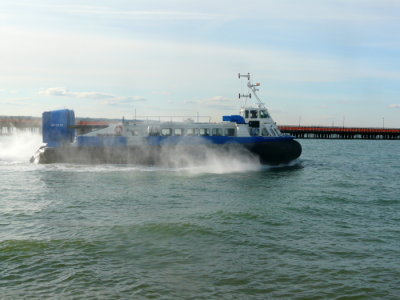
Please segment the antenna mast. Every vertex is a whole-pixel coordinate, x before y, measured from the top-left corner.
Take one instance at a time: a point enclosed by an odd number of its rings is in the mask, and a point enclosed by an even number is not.
[[[242,76],[243,77],[247,78],[248,81],[247,86],[250,90],[251,92],[247,94],[240,94],[239,92],[239,99],[242,98],[249,98],[251,99],[252,92],[257,100],[259,108],[260,107],[264,107],[264,104],[260,99],[256,93],[256,92],[260,90],[257,88],[256,87],[260,86],[260,83],[252,84],[250,80],[250,73],[244,74],[240,74],[239,72],[238,76],[239,80]]]
[[[239,99],[242,98],[250,98],[251,100],[251,93],[246,94],[242,94],[240,92],[238,97]],[[249,80],[247,81],[250,82],[250,73],[246,74],[240,74],[239,72],[238,76],[239,80],[241,77],[245,77]]]

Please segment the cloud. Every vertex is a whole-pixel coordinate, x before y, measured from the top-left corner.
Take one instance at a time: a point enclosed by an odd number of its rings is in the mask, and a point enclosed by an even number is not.
[[[152,94],[157,95],[162,95],[167,96],[172,94],[171,92],[165,91],[153,91]]]
[[[222,96],[214,96],[214,97],[202,99],[203,100],[198,101],[198,104],[214,108],[223,109],[228,109],[235,108],[237,105],[237,101],[234,99]]]
[[[391,108],[400,108],[400,104],[392,104],[388,106]]]
[[[193,100],[185,100],[184,103],[187,104],[191,105],[196,104],[198,104],[198,102]]]
[[[67,89],[63,87],[57,87],[53,88],[49,88],[39,92],[40,95],[55,96],[69,97],[76,98],[81,98],[98,100],[102,100],[103,104],[116,106],[117,105],[128,105],[134,102],[143,101],[147,100],[143,97],[139,96],[118,96],[110,94],[98,92],[72,92]]]
[[[0,88],[0,93],[4,93],[13,94],[19,93],[17,91],[13,90],[8,90]]]
[[[115,96],[108,94],[96,92],[72,92],[67,89],[63,87],[56,87],[54,88],[49,88],[45,90],[40,91],[39,94],[43,95],[52,96],[62,96],[80,98],[101,99],[114,98]]]
[[[122,18],[140,20],[167,20],[177,21],[181,20],[185,21],[206,20],[220,20],[223,18],[234,18],[234,16],[229,16],[224,13],[212,13],[197,11],[193,11],[190,6],[187,9],[183,8],[177,10],[163,9],[154,10],[150,9],[134,10],[136,9],[121,9],[109,6],[93,5],[56,4],[47,4],[29,3],[25,2],[23,3],[13,3],[13,7],[19,7],[36,9],[44,11],[67,14],[74,15],[81,15],[102,17],[115,18],[121,19]]]
[[[32,100],[31,98],[27,97],[22,97],[18,98],[13,98],[2,100],[0,102],[4,104],[20,106],[18,105],[26,105],[27,103],[28,102]]]
[[[200,100],[200,103],[207,104],[217,104],[215,103],[221,104],[225,104],[230,103],[235,100],[230,98],[222,96],[216,96],[214,97],[208,98]]]
[[[144,97],[138,96],[123,97],[119,97],[115,96],[115,97],[107,99],[101,102],[104,104],[114,106],[128,106],[135,102],[143,101],[147,101],[146,100]]]

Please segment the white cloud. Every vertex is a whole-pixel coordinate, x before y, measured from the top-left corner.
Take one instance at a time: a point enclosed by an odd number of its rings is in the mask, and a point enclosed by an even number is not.
[[[398,2],[390,0],[370,1],[326,1],[304,0],[300,2],[295,2],[290,0],[272,1],[274,0],[253,1],[251,6],[244,2],[235,1],[234,5],[229,2],[223,1],[203,0],[201,5],[193,5],[192,1],[181,1],[175,4],[155,0],[150,3],[146,1],[135,1],[135,5],[125,4],[123,8],[117,3],[108,6],[100,5],[80,5],[72,4],[68,1],[48,4],[24,2],[20,3],[14,1],[8,4],[12,7],[33,9],[49,13],[60,13],[74,15],[80,15],[121,19],[175,21],[250,19],[262,18],[270,20],[298,20],[307,22],[320,21],[331,21],[366,22],[388,20],[389,18],[396,19],[397,15],[393,12],[399,8]],[[212,7],[212,12],[207,8]],[[153,7],[157,7],[156,11]]]
[[[49,88],[45,90],[39,91],[40,96],[41,95],[54,96],[72,96],[70,92],[65,88],[61,87],[57,87],[55,88]]]
[[[21,97],[17,98],[11,98],[3,100],[0,100],[1,103],[11,105],[17,105],[15,106],[22,105],[26,105],[26,103],[32,100],[31,98],[27,97]]]
[[[198,104],[198,102],[193,100],[186,100],[184,101],[183,102],[183,103],[191,105]]]
[[[51,33],[34,32],[12,28],[5,28],[0,35],[8,46],[0,50],[0,55],[11,58],[2,65],[3,74],[17,74],[9,80],[32,81],[54,77],[72,81],[71,74],[77,74],[74,78],[81,81],[96,81],[103,84],[111,80],[116,80],[125,86],[133,80],[144,89],[159,87],[160,91],[171,90],[179,77],[181,88],[193,88],[193,81],[204,81],[205,73],[210,81],[221,80],[221,74],[232,73],[245,69],[257,74],[265,74],[264,80],[275,80],[305,82],[323,82],[344,81],[350,79],[364,77],[386,79],[400,79],[400,72],[388,70],[380,65],[365,61],[356,61],[352,58],[321,56],[313,54],[265,47],[261,48],[233,47],[213,44],[191,43],[134,39],[133,40],[80,34],[66,34],[61,38]],[[60,89],[52,92],[68,95],[68,91]],[[25,57],[22,65],[19,57]],[[38,74],[42,76],[29,76],[29,74]],[[134,56],[141,59],[132,59]]]
[[[210,108],[227,110],[225,109],[232,109],[236,107],[238,102],[237,100],[230,98],[222,96],[214,96],[214,97],[202,99],[197,103],[201,105],[209,107]]]
[[[63,87],[56,87],[54,88],[49,88],[45,90],[40,91],[39,94],[43,95],[52,96],[62,96],[79,98],[100,99],[115,98],[116,96],[110,94],[95,92],[72,92],[67,89]]]
[[[89,5],[59,4],[44,4],[24,2],[25,3],[12,3],[12,6],[17,7],[36,9],[49,12],[77,15],[96,16],[121,19],[124,18],[142,20],[171,20],[176,21],[183,20],[187,21],[200,20],[219,20],[228,17],[225,13],[211,13],[192,10],[190,4],[186,9],[183,4],[177,10],[165,9],[143,9],[139,10],[135,9],[130,9],[128,4],[124,9],[119,9],[117,4],[113,6]],[[144,7],[144,5],[136,5],[139,7]],[[154,4],[156,6],[160,6],[155,4]]]
[[[205,104],[231,104],[234,100],[230,98],[222,96],[216,96],[214,97],[208,98],[200,100],[199,102]]]
[[[400,104],[392,104],[388,106],[391,108],[400,108]]]
[[[72,92],[67,89],[63,87],[58,87],[54,88],[50,88],[43,90],[39,92],[40,95],[55,96],[59,96],[77,98],[81,98],[99,100],[103,100],[102,103],[109,105],[127,105],[139,101],[145,101],[145,98],[140,96],[118,96],[110,94],[98,92]]]
[[[156,95],[160,95],[167,96],[171,95],[172,93],[168,91],[153,91],[152,94]]]
[[[132,104],[133,103],[145,101],[147,100],[143,97],[137,96],[123,97],[119,97],[115,96],[112,98],[110,98],[103,101],[101,102],[104,104],[115,106],[128,106]]]

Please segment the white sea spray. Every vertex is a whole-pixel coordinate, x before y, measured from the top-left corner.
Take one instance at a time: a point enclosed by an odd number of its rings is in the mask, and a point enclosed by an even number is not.
[[[7,136],[0,136],[0,161],[11,162],[27,162],[32,156],[42,143],[42,139],[41,135],[33,133],[27,132],[21,132],[13,135]]]

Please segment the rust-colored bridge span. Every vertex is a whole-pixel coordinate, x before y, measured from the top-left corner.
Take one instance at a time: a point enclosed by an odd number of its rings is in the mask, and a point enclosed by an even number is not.
[[[400,129],[396,128],[369,128],[347,127],[334,127],[312,126],[293,126],[283,125],[278,128],[284,133],[288,133],[298,138],[323,139],[376,139],[395,140],[400,139]]]

